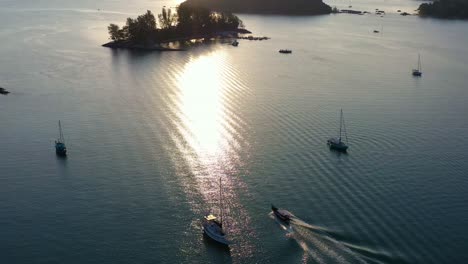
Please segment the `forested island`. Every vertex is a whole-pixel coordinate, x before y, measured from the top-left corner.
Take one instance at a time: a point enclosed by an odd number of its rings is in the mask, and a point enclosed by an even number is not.
[[[251,33],[245,29],[242,21],[235,15],[230,12],[215,12],[208,8],[200,6],[194,6],[185,2],[177,7],[175,13],[171,9],[163,8],[161,13],[156,18],[152,12],[148,10],[145,14],[139,16],[135,19],[131,18],[127,18],[126,24],[121,28],[115,24],[110,24],[108,27],[109,34],[112,41],[102,46],[113,48],[144,49],[151,50],[179,50],[171,48],[163,47],[160,44],[175,41],[181,41],[199,38],[206,38],[229,34],[244,33]]]
[[[326,4],[321,0],[290,0],[286,1],[282,0],[187,0],[185,3],[195,6],[200,6],[212,9],[211,10],[238,13],[269,14],[298,15],[311,15],[330,14],[332,11],[331,7]]]
[[[425,17],[449,18],[452,19],[468,19],[468,0],[437,0],[431,3],[424,3],[420,5],[419,10],[419,15]]]

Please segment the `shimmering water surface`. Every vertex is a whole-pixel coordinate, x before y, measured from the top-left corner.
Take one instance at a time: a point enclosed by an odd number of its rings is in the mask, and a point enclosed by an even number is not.
[[[462,263],[467,260],[468,214],[468,155],[466,151],[468,127],[468,90],[466,78],[468,59],[468,22],[401,17],[395,10],[413,11],[419,3],[412,1],[329,1],[331,5],[371,11],[377,8],[387,10],[387,16],[334,15],[315,17],[295,17],[240,15],[248,28],[259,36],[268,35],[272,40],[257,42],[241,41],[237,48],[222,42],[196,46],[185,52],[159,53],[116,51],[100,47],[107,39],[106,26],[150,9],[156,12],[164,5],[175,6],[177,2],[149,1],[43,1],[0,1],[0,85],[13,93],[0,99],[0,263]],[[223,183],[227,219],[225,227],[234,244],[226,251],[202,237],[200,217],[211,209],[217,212],[219,177]],[[344,110],[350,146],[348,155],[331,152],[325,144],[328,137],[337,135],[340,107]],[[68,159],[56,158],[53,148],[59,118],[62,122],[69,153]],[[269,214],[270,203],[289,210],[299,218],[289,228],[278,222]],[[422,56],[423,78],[414,78],[409,74],[417,62],[418,52]],[[282,55],[276,51],[282,48],[293,49],[292,55]]]

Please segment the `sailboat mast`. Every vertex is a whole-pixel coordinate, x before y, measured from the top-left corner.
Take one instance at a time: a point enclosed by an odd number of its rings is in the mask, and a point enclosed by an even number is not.
[[[339,141],[341,142],[342,127],[342,117],[343,113],[341,108],[340,115],[340,122],[339,137]]]
[[[219,180],[220,192],[220,197],[219,201],[220,201],[219,205],[220,209],[220,222],[222,226],[223,218],[223,214],[222,199],[222,191],[221,178],[221,176]]]
[[[347,137],[346,125],[345,124],[344,115],[342,120],[344,121],[342,121],[343,127],[344,132],[346,140],[346,144],[348,144],[349,141]]]
[[[418,70],[421,71],[421,67],[422,69],[421,64],[420,54],[418,54]]]
[[[63,135],[61,126],[61,122],[59,119],[59,138],[60,142],[63,142]]]

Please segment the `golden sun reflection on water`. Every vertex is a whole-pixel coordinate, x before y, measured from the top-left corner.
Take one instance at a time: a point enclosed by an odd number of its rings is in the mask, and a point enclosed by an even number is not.
[[[178,81],[179,91],[180,91],[179,102],[180,118],[184,127],[184,137],[188,142],[191,148],[201,157],[207,158],[211,156],[221,155],[223,144],[226,142],[223,133],[223,124],[225,115],[224,104],[222,97],[223,93],[223,84],[221,78],[221,64],[224,54],[222,53],[215,53],[208,55],[199,57],[189,62],[186,66]]]
[[[175,95],[175,111],[177,118],[177,131],[181,136],[178,148],[193,177],[184,181],[190,181],[189,189],[196,188],[196,192],[200,194],[205,203],[194,209],[197,213],[203,213],[211,209],[214,214],[219,215],[219,178],[222,178],[224,220],[228,223],[224,226],[229,238],[239,242],[235,248],[234,255],[244,256],[251,255],[254,250],[245,234],[252,237],[253,231],[245,228],[245,224],[251,221],[239,198],[239,189],[244,196],[247,192],[239,175],[239,169],[242,165],[240,154],[245,152],[242,147],[244,140],[240,135],[246,126],[236,110],[241,104],[240,97],[244,88],[232,80],[237,80],[235,70],[230,67],[228,54],[221,50],[217,50],[191,59],[183,68],[177,78],[177,91]]]
[[[221,51],[216,51],[192,59],[186,64],[177,80],[178,91],[177,102],[178,131],[182,136],[184,142],[181,146],[184,159],[189,166],[192,174],[195,178],[198,190],[206,202],[211,204],[219,199],[219,188],[218,184],[219,178],[223,178],[223,186],[226,190],[226,196],[230,196],[230,192],[232,185],[232,178],[228,175],[232,172],[229,168],[236,167],[231,163],[238,158],[232,148],[233,134],[237,132],[231,130],[227,121],[231,112],[226,110],[231,101],[225,97],[230,87],[227,81],[225,63],[227,55]]]

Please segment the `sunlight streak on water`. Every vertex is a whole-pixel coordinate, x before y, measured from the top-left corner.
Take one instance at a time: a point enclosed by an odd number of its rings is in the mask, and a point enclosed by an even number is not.
[[[209,55],[200,57],[188,63],[179,79],[180,99],[180,117],[186,130],[185,137],[189,142],[190,146],[208,162],[212,156],[221,154],[222,150],[222,145],[225,145],[227,134],[223,134],[224,107],[224,103],[221,97],[223,92],[222,82],[220,74],[220,64],[223,53],[215,53]]]
[[[199,208],[204,214],[211,208],[212,212],[219,216],[220,211],[218,207],[219,199],[219,179],[222,178],[224,220],[226,221],[224,228],[230,239],[236,242],[231,247],[233,258],[249,256],[255,252],[245,236],[255,237],[254,232],[244,226],[251,220],[239,200],[238,187],[244,185],[238,178],[238,171],[242,137],[238,137],[241,127],[238,123],[243,121],[231,110],[235,101],[236,88],[225,75],[233,75],[232,70],[226,65],[227,55],[224,51],[215,51],[205,55],[192,58],[183,68],[176,81],[178,89],[173,110],[176,114],[178,121],[177,127],[183,142],[178,147],[190,169],[191,173],[194,177],[196,187],[204,200],[204,208]]]

